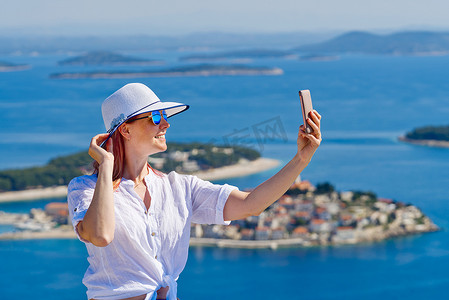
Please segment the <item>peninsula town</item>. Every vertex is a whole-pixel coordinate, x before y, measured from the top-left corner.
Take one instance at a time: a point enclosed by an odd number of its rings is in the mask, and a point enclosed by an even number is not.
[[[229,225],[211,225],[191,224],[191,244],[195,245],[244,248],[273,248],[293,246],[311,246],[349,244],[377,241],[399,236],[435,231],[439,228],[415,206],[383,198],[377,198],[372,192],[338,192],[328,183],[319,184],[315,187],[310,182],[297,180],[281,198],[258,216],[252,216],[242,220],[234,221]],[[12,214],[0,212],[0,219],[2,224],[15,224],[17,229],[13,232],[0,234],[0,239],[45,238],[76,238],[68,216],[67,203],[51,202],[43,209],[32,209],[29,214]]]
[[[378,197],[372,192],[352,191],[339,192],[329,183],[320,183],[314,186],[309,181],[298,178],[284,195],[259,215],[231,222],[228,226],[220,225],[191,224],[191,245],[250,248],[274,248],[286,246],[308,246],[350,244],[383,240],[388,238],[413,234],[436,231],[438,227],[415,206],[392,200]],[[278,165],[279,161],[261,158],[259,152],[243,147],[233,147],[194,143],[190,144],[170,143],[169,147],[170,151],[149,158],[150,164],[164,172],[175,170],[180,173],[192,174],[207,180],[235,177],[270,169]],[[33,209],[27,214],[8,213],[0,211],[0,224],[13,226],[13,230],[0,234],[0,239],[71,238],[76,238],[74,231],[69,219],[67,202],[49,202],[44,209]],[[24,184],[36,184],[36,178],[46,178],[47,170],[60,169],[67,176],[66,183],[69,179],[87,172],[90,160],[86,152],[72,155],[51,160],[48,165],[37,169],[4,171],[0,175],[6,187],[17,187],[17,191],[11,193],[29,192],[31,187]],[[56,181],[46,180],[39,183],[41,187],[50,188]],[[22,180],[22,185],[18,185],[18,178]],[[22,177],[30,178],[25,183]],[[18,190],[23,186],[27,187],[23,191]],[[63,189],[67,186],[58,186]],[[5,192],[1,196],[7,196]]]

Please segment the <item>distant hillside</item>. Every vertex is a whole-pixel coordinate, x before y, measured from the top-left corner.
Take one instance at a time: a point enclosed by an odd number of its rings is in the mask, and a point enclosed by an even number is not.
[[[295,50],[307,53],[354,53],[373,54],[386,55],[434,55],[449,54],[449,32],[401,32],[388,35],[378,35],[365,32],[350,32],[332,39],[325,42],[297,47]]]
[[[58,65],[149,65],[162,64],[164,61],[156,60],[149,60],[127,56],[111,52],[101,51],[96,51],[92,52],[88,52],[87,54],[71,58],[58,62]]]
[[[115,35],[109,36],[94,35],[82,36],[60,36],[42,35],[20,36],[2,36],[0,33],[0,54],[7,54],[24,55],[40,53],[60,53],[78,51],[95,51],[107,49],[114,52],[131,51],[168,51],[178,50],[187,51],[195,51],[201,49],[218,50],[242,48],[260,48],[268,45],[272,48],[283,49],[323,41],[335,35],[334,33],[321,32],[266,33],[268,34],[258,33],[259,34],[244,33],[239,34],[231,33],[209,32],[202,32],[178,36],[140,35],[119,36]]]

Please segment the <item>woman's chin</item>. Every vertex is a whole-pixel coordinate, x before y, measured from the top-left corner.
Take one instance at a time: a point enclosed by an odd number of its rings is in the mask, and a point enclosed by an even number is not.
[[[157,142],[155,146],[159,149],[160,149],[160,152],[166,151],[167,150],[167,146],[166,141],[165,139],[157,139]]]
[[[162,152],[165,152],[167,149],[168,148],[166,144],[165,139],[163,141],[159,140],[156,141],[158,142],[153,143],[152,147],[151,148],[151,153],[148,155],[151,155]]]

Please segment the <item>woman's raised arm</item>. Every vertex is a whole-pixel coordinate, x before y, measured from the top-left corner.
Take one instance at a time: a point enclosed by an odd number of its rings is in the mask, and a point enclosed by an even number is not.
[[[224,208],[224,220],[228,221],[240,219],[253,215],[258,215],[278,199],[285,193],[302,171],[309,163],[316,150],[319,146],[321,142],[320,122],[321,118],[320,114],[314,110],[309,115],[307,121],[314,131],[308,135],[304,130],[303,124],[299,129],[297,141],[298,151],[292,160],[288,163],[276,174],[258,186],[250,193],[234,190],[229,196]]]
[[[112,151],[112,139],[109,139],[106,144],[107,151],[99,146],[108,136],[108,134],[99,134],[92,138],[89,150],[89,155],[99,163],[98,176],[92,201],[82,221],[78,223],[77,228],[80,237],[90,242],[96,246],[103,247],[108,245],[114,239],[115,223],[112,174],[113,174],[114,158]]]

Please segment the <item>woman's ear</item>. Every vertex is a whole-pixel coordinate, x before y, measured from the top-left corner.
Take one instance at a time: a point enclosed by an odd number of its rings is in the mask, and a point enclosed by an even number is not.
[[[118,129],[120,133],[123,137],[126,140],[130,140],[131,137],[130,130],[129,126],[125,123],[121,125]]]

